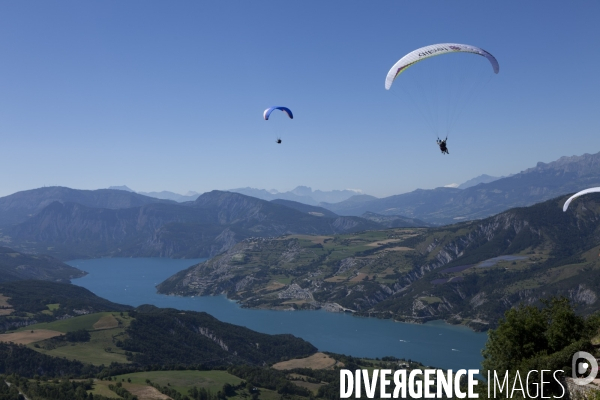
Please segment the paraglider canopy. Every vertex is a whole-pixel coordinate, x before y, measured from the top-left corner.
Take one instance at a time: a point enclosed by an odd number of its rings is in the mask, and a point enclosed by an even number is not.
[[[270,115],[271,115],[272,111],[276,110],[280,110],[284,112],[288,115],[290,119],[293,119],[293,115],[291,110],[289,108],[285,107],[278,106],[274,106],[269,108],[264,111],[263,116],[265,120],[268,120]]]
[[[566,212],[568,208],[571,201],[583,195],[591,193],[600,192],[600,187],[593,187],[595,188],[591,188],[583,190],[571,196],[565,203],[563,207],[563,212]]]
[[[386,76],[385,87],[388,91],[394,83],[403,93],[399,98],[403,106],[414,107],[424,123],[422,126],[438,138],[450,136],[459,121],[463,115],[467,104],[481,93],[481,89],[491,78],[495,74],[499,74],[499,64],[495,57],[488,52],[476,46],[454,43],[440,43],[419,48],[406,54],[392,66]],[[467,54],[474,54],[482,57],[472,57]],[[391,94],[396,95],[394,90],[390,90]],[[417,67],[409,68],[418,63]]]
[[[431,57],[452,53],[460,52],[476,54],[486,57],[490,62],[493,68],[494,73],[498,74],[499,70],[499,65],[495,57],[488,52],[480,48],[470,45],[451,43],[443,43],[426,46],[415,50],[407,54],[394,64],[387,74],[385,82],[385,88],[389,90],[396,78],[409,67],[421,61]]]

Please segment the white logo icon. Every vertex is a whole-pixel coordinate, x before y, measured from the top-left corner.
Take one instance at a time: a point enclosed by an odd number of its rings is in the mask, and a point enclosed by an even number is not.
[[[574,383],[578,385],[586,385],[592,382],[596,377],[598,373],[598,364],[595,358],[589,353],[581,351],[574,354],[572,358],[572,375]],[[577,375],[583,375],[588,372],[589,370],[589,375],[584,378],[578,378]],[[585,359],[587,362],[576,362],[581,359]]]

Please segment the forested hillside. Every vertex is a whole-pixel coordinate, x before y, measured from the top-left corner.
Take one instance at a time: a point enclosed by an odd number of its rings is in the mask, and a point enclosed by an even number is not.
[[[565,295],[576,303],[580,312],[588,313],[599,309],[600,265],[600,195],[591,195],[577,200],[565,214],[561,209],[566,197],[557,198],[531,207],[518,208],[478,221],[466,222],[439,228],[414,228],[371,231],[349,235],[315,236],[288,236],[275,239],[254,239],[244,241],[223,254],[175,275],[158,286],[160,292],[190,295],[200,295],[224,293],[248,306],[278,308],[321,308],[352,311],[358,314],[412,321],[439,319],[468,324],[476,329],[486,329],[502,316],[505,310],[521,302],[536,303],[538,299],[552,295]]]
[[[126,332],[128,337],[121,345],[124,350],[132,352],[130,358],[134,363],[142,365],[194,365],[219,366],[235,364],[268,365],[285,359],[311,355],[318,350],[308,342],[288,334],[282,335],[270,335],[259,333],[243,327],[222,322],[206,313],[188,311],[184,312],[173,309],[162,309],[151,306],[141,306],[132,315],[134,319]]]
[[[84,276],[86,273],[78,269],[68,265],[53,257],[46,255],[33,255],[21,253],[7,247],[0,247],[0,283],[10,281],[34,279],[64,282],[68,282],[72,279]]]
[[[48,322],[67,315],[72,316],[87,313],[95,313],[105,311],[123,311],[130,310],[134,307],[114,303],[97,296],[85,288],[69,284],[35,280],[21,281],[0,283],[0,297],[3,303],[0,315],[0,332],[39,322]]]

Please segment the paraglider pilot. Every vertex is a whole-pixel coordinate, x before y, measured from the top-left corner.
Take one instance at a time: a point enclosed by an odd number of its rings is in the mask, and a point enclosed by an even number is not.
[[[446,144],[447,138],[443,140],[441,140],[438,138],[436,142],[440,148],[442,154],[449,154]]]
[[[279,137],[276,141],[277,144],[281,144],[282,142],[282,141]]]

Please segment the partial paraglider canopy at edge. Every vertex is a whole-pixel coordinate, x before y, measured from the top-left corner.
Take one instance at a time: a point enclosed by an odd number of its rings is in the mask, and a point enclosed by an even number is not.
[[[568,208],[571,201],[583,195],[591,193],[600,192],[600,187],[593,187],[595,188],[591,188],[583,190],[571,196],[565,203],[563,207],[563,212],[566,212]]]

